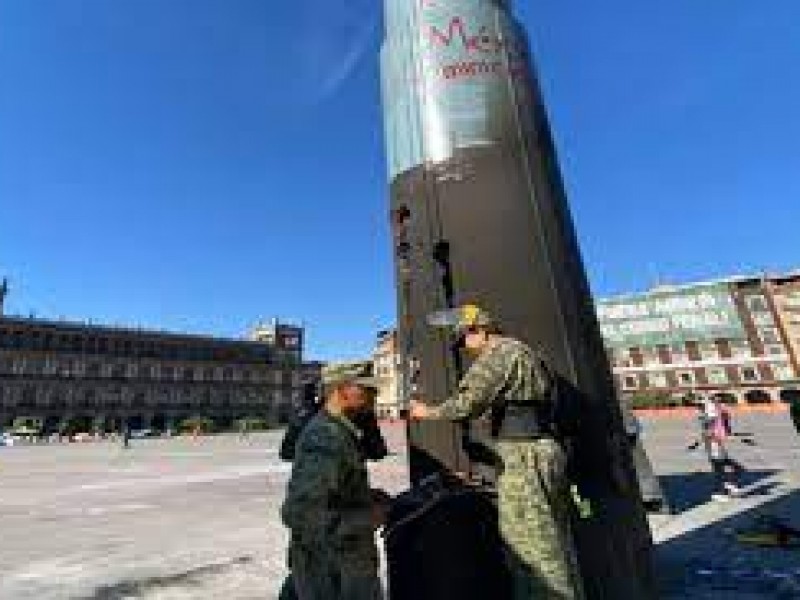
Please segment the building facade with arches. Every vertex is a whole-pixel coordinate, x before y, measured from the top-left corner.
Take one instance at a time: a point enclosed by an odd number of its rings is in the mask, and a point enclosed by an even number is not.
[[[313,363],[303,363],[303,328],[274,322],[256,328],[249,338],[237,339],[62,321],[4,316],[0,314],[0,430],[23,418],[37,422],[46,433],[67,430],[84,432],[117,431],[121,428],[166,430],[191,417],[210,419],[220,429],[230,428],[239,419],[256,419],[276,423],[285,420],[299,397],[302,383],[312,370],[315,377],[319,368]]]

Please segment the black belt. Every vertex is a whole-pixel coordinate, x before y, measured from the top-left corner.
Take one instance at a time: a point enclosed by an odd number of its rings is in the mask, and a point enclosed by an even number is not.
[[[540,435],[532,435],[506,436],[502,436],[495,438],[495,442],[531,442],[543,440],[550,440],[555,439],[552,435],[548,434],[544,434]]]
[[[552,437],[552,431],[548,424],[543,422],[535,404],[530,403],[507,403],[497,416],[494,438],[501,441],[528,441]]]

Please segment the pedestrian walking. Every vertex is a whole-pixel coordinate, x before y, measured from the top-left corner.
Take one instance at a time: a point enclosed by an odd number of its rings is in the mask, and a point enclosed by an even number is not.
[[[458,420],[489,416],[493,425],[492,433],[502,466],[498,481],[498,503],[500,531],[505,544],[507,562],[513,581],[513,599],[550,598],[574,600],[583,598],[583,587],[578,571],[570,523],[570,487],[567,479],[565,453],[554,437],[555,377],[542,356],[524,343],[503,335],[489,314],[475,305],[466,305],[431,317],[431,324],[449,329],[474,359],[454,395],[435,408],[416,399],[411,404],[411,417]]]
[[[698,404],[698,422],[700,430],[699,439],[689,448],[696,448],[702,444],[704,448],[711,467],[715,482],[715,489],[711,496],[712,500],[724,502],[742,494],[738,482],[745,468],[730,456],[727,443],[732,434],[731,413],[719,400],[715,399],[705,399]]]
[[[379,382],[372,374],[372,362],[363,361],[329,365],[323,369],[324,405],[302,430],[295,446],[292,471],[281,513],[282,520],[290,531],[289,564],[291,575],[284,585],[281,598],[296,598],[300,600],[379,600],[382,596],[378,572],[378,554],[374,531],[384,523],[388,507],[385,495],[370,488],[364,455],[360,443],[362,433],[353,422],[357,415],[373,408]]]

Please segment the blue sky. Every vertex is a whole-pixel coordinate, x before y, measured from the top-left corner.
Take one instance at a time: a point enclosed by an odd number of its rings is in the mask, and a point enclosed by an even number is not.
[[[306,323],[311,357],[332,358],[367,352],[377,329],[394,321],[394,293],[386,218],[387,200],[376,64],[381,24],[378,0],[0,0],[0,271],[13,279],[9,311],[238,336],[258,318],[280,317]],[[519,2],[518,14],[529,31],[551,117],[569,196],[593,289],[600,295],[643,289],[658,278],[669,282],[799,266],[800,196],[800,4],[795,0],[672,0],[668,2],[535,0]]]

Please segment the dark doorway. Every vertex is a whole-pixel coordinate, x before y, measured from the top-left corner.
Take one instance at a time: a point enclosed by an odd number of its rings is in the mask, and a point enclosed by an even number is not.
[[[735,405],[739,403],[735,395],[730,393],[726,393],[718,393],[713,396],[713,398],[726,405]]]
[[[46,436],[57,432],[61,418],[56,415],[50,415],[44,418],[43,425],[43,432]]]
[[[745,399],[748,404],[769,404],[772,402],[771,398],[769,394],[763,390],[756,390],[748,391],[745,395]]]
[[[71,425],[72,433],[88,433],[92,431],[93,427],[93,416],[85,414],[81,414],[74,417]]]
[[[140,430],[144,428],[144,418],[140,415],[133,415],[128,418],[128,427],[130,431],[135,431]]]
[[[151,429],[158,432],[164,432],[167,428],[167,417],[163,414],[157,414],[152,417],[151,422]]]
[[[229,431],[233,429],[234,423],[234,418],[230,415],[221,415],[212,417],[215,423],[215,428],[219,431]]]

